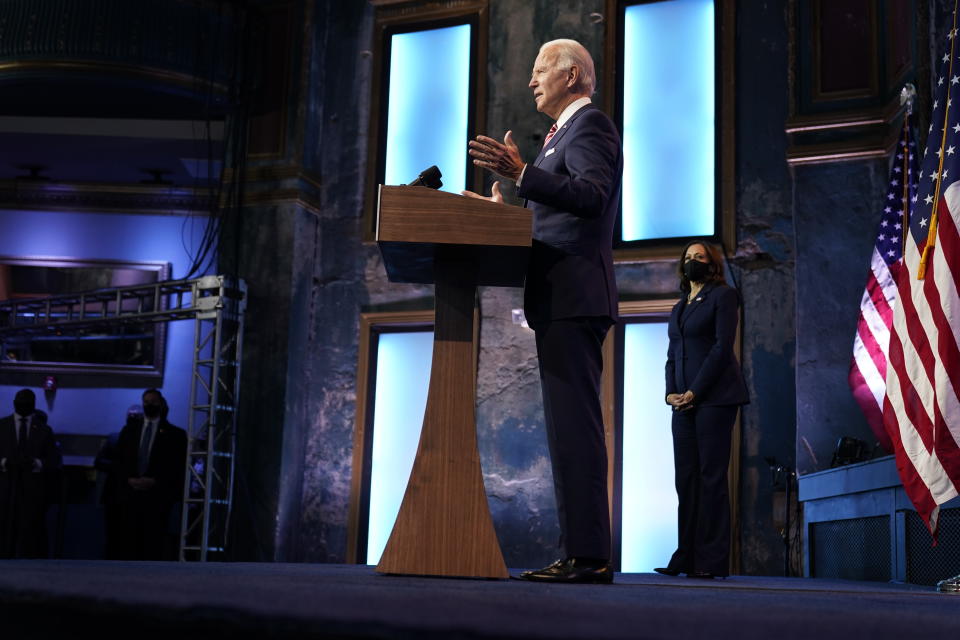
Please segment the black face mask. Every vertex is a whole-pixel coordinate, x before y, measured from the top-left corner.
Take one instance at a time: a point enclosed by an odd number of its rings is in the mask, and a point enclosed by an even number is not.
[[[153,419],[159,417],[161,412],[161,406],[157,404],[144,404],[143,407],[144,411],[144,415],[148,418]]]
[[[692,282],[703,282],[712,271],[712,265],[695,260],[688,260],[683,265],[683,272],[685,277]]]
[[[35,403],[14,403],[15,412],[21,416],[27,417],[33,414],[35,410]]]

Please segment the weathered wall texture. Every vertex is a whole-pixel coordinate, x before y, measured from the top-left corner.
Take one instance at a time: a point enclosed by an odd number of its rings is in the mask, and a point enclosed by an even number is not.
[[[737,247],[734,259],[743,297],[742,364],[752,400],[741,412],[741,468],[739,501],[741,560],[741,572],[752,574],[776,573],[782,564],[782,546],[772,519],[773,502],[767,457],[791,466],[795,435],[794,391],[795,309],[792,182],[785,160],[786,142],[783,128],[788,109],[787,2],[767,2],[737,12],[736,66]]]
[[[888,171],[887,160],[875,160],[800,167],[795,170],[797,273],[797,469],[801,474],[829,468],[839,436],[855,437],[874,446],[876,439],[851,395],[847,381],[853,342],[879,213],[882,209]]]
[[[237,501],[234,522],[234,556],[253,559],[345,561],[352,450],[359,312],[367,302],[365,281],[373,248],[360,243],[360,226],[369,87],[369,56],[361,53],[369,47],[372,7],[362,2],[295,2],[290,40],[267,42],[264,47],[281,47],[289,56],[288,93],[284,112],[283,151],[270,157],[252,158],[247,187],[248,204],[224,235],[222,262],[248,281],[250,292],[242,387]],[[250,55],[270,56],[257,50]],[[274,200],[284,204],[258,204]]]
[[[360,242],[360,220],[363,208],[363,176],[365,169],[369,91],[369,57],[362,52],[369,48],[372,11],[367,3],[317,2],[311,32],[314,42],[306,93],[315,110],[316,137],[307,134],[303,140],[303,157],[314,163],[321,182],[318,245],[310,288],[303,294],[312,298],[309,344],[305,345],[303,398],[308,426],[304,439],[304,470],[301,514],[291,515],[301,523],[295,539],[291,540],[291,559],[345,562],[356,390],[356,377],[359,312],[370,302],[365,282],[369,279],[368,263],[375,249]]]

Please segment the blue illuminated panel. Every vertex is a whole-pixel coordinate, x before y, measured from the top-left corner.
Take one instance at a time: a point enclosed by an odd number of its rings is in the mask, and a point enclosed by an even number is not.
[[[376,371],[371,469],[369,522],[366,563],[377,564],[391,532],[401,504],[418,445],[426,403],[432,357],[433,332],[384,333],[379,337]]]
[[[714,0],[672,0],[630,6],[625,9],[624,28],[624,75],[623,131],[624,159],[622,241],[713,235],[715,214],[715,101]]]
[[[666,358],[668,342],[667,325],[663,323],[626,323],[624,344],[623,443],[621,568],[622,572],[650,572],[655,567],[666,566],[677,545],[677,498],[674,485],[673,450],[671,432],[671,409],[664,403],[665,387],[663,364]]]
[[[466,188],[469,92],[471,68],[470,59],[471,25],[456,26],[393,35],[391,43],[386,156],[384,185],[408,184],[428,167],[436,164],[442,173],[443,190],[457,193]]]

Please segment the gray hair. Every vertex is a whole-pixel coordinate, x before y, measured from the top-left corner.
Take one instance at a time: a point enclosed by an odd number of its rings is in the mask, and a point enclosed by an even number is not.
[[[547,48],[555,48],[557,54],[556,66],[563,69],[569,69],[574,66],[578,67],[580,74],[578,84],[574,89],[579,93],[583,93],[589,96],[593,94],[596,86],[596,78],[594,65],[591,55],[583,45],[573,39],[557,39],[544,43],[539,50],[542,54]]]

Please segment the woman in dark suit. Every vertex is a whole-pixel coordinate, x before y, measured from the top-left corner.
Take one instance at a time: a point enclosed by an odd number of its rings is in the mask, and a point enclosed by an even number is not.
[[[702,241],[692,241],[684,247],[678,269],[680,288],[685,295],[673,308],[668,326],[669,344],[666,366],[666,402],[673,407],[672,427],[676,488],[678,495],[678,546],[667,567],[654,569],[659,573],[700,578],[724,577],[729,573],[730,514],[727,480],[732,428],[740,405],[748,403],[748,395],[733,348],[739,319],[739,292],[725,284],[722,257],[717,248]]]

